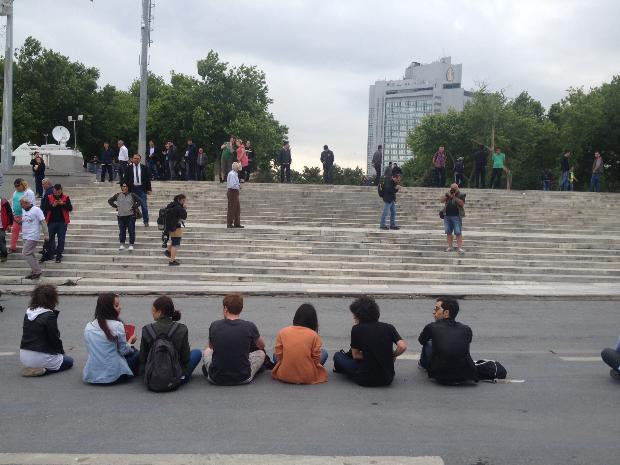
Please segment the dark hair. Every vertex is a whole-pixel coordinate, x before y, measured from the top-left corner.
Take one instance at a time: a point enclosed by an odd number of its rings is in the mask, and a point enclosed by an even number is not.
[[[379,307],[374,299],[369,296],[361,296],[352,302],[349,308],[352,313],[360,323],[369,322],[375,322],[379,320],[380,314]]]
[[[109,341],[116,341],[117,337],[112,334],[107,324],[106,320],[115,320],[119,321],[118,315],[114,307],[114,302],[118,295],[113,293],[106,293],[99,295],[97,300],[94,317],[97,321],[100,327]]]
[[[382,145],[378,145],[378,149],[382,149]]]
[[[31,299],[28,307],[33,309],[39,307],[54,310],[58,304],[58,295],[56,286],[49,284],[43,284],[35,287],[31,293]]]
[[[176,310],[174,306],[173,302],[171,298],[165,295],[156,298],[152,305],[155,309],[162,312],[162,313],[165,318],[169,318],[173,321],[178,321],[181,319],[181,315],[180,311]]]
[[[56,190],[60,190],[62,189],[62,185],[60,184],[56,184],[52,187]]]
[[[14,186],[21,186],[23,183],[25,181],[21,178],[16,178],[14,181]]]
[[[243,308],[243,298],[241,294],[235,293],[237,294],[229,294],[224,297],[223,301],[223,305],[228,311],[230,313],[234,315],[239,315]]]
[[[313,305],[308,303],[303,303],[297,310],[294,316],[293,323],[294,326],[302,326],[313,330],[318,332],[318,319],[316,311]]]
[[[125,186],[129,188],[129,187],[128,183],[123,181],[120,185],[121,189],[122,189],[123,186]]]
[[[175,202],[180,203],[180,201],[186,198],[187,197],[183,194],[177,194],[173,199]]]
[[[441,307],[445,310],[448,310],[449,314],[449,318],[453,320],[455,319],[459,312],[459,305],[457,300],[453,298],[449,297],[441,297],[436,299],[436,302],[440,302],[442,303]]]

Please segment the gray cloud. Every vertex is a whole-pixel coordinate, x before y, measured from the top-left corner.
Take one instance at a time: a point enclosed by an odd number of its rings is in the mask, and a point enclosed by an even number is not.
[[[431,62],[444,55],[451,55],[454,62],[463,63],[464,85],[469,88],[482,81],[513,96],[524,89],[547,106],[563,97],[568,86],[595,86],[620,73],[620,30],[616,25],[620,14],[620,3],[615,0],[522,0],[518,2],[483,0],[439,0],[425,3],[402,0],[232,0],[228,2],[212,0],[157,1],[150,64],[152,71],[167,77],[170,70],[196,75],[195,63],[212,48],[233,65],[253,64],[266,71],[275,116],[290,127],[296,169],[305,164],[317,165],[321,146],[326,143],[335,150],[337,162],[348,166],[365,165],[368,86],[378,79],[399,78],[410,61]],[[57,0],[49,2],[18,0],[15,7],[15,45],[19,45],[28,34],[37,37],[44,45],[101,70],[101,84],[110,83],[125,88],[138,74],[140,0]]]

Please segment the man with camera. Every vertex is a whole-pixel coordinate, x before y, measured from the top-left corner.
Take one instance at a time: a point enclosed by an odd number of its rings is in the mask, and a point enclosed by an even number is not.
[[[460,192],[458,184],[454,183],[450,185],[450,190],[444,196],[442,200],[445,205],[443,212],[443,216],[445,232],[447,236],[447,247],[446,252],[453,251],[453,233],[456,237],[458,250],[458,254],[463,254],[462,219],[465,215],[464,207],[466,194]]]
[[[385,179],[384,183],[383,196],[384,206],[380,221],[380,229],[385,230],[391,229],[396,230],[401,229],[396,223],[396,194],[399,190],[400,178],[400,173],[392,173],[391,177]],[[390,227],[386,226],[386,218],[389,211],[390,215]]]

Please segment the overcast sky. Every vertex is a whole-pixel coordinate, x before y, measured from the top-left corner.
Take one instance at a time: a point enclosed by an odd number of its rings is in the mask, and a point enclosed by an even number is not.
[[[319,165],[318,159],[324,143],[333,148],[338,165],[365,167],[368,107],[368,86],[378,79],[400,79],[410,61],[430,62],[449,55],[454,63],[463,63],[463,87],[474,88],[478,82],[485,82],[493,89],[504,89],[512,97],[524,89],[547,106],[563,97],[568,86],[596,86],[620,73],[620,0],[437,0],[424,2],[412,0],[156,0],[149,68],[167,79],[171,70],[197,76],[195,63],[212,49],[233,65],[255,65],[265,71],[276,118],[289,127],[294,169],[300,169],[305,165]],[[15,0],[14,43],[18,48],[29,34],[37,38],[43,45],[100,70],[100,85],[110,83],[124,89],[138,76],[141,0]]]

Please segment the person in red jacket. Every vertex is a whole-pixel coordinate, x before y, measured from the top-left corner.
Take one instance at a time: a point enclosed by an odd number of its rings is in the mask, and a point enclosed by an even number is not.
[[[53,194],[48,196],[48,208],[46,214],[46,221],[48,225],[49,239],[49,244],[47,252],[40,260],[42,262],[50,260],[55,256],[55,263],[61,263],[64,250],[67,228],[70,221],[69,213],[73,210],[70,198],[64,193],[61,184],[55,184]]]
[[[14,218],[12,210],[10,204],[6,199],[2,198],[0,202],[0,220],[1,218],[0,227],[0,262],[6,262],[8,255],[6,245],[6,232],[10,232],[12,227]]]

